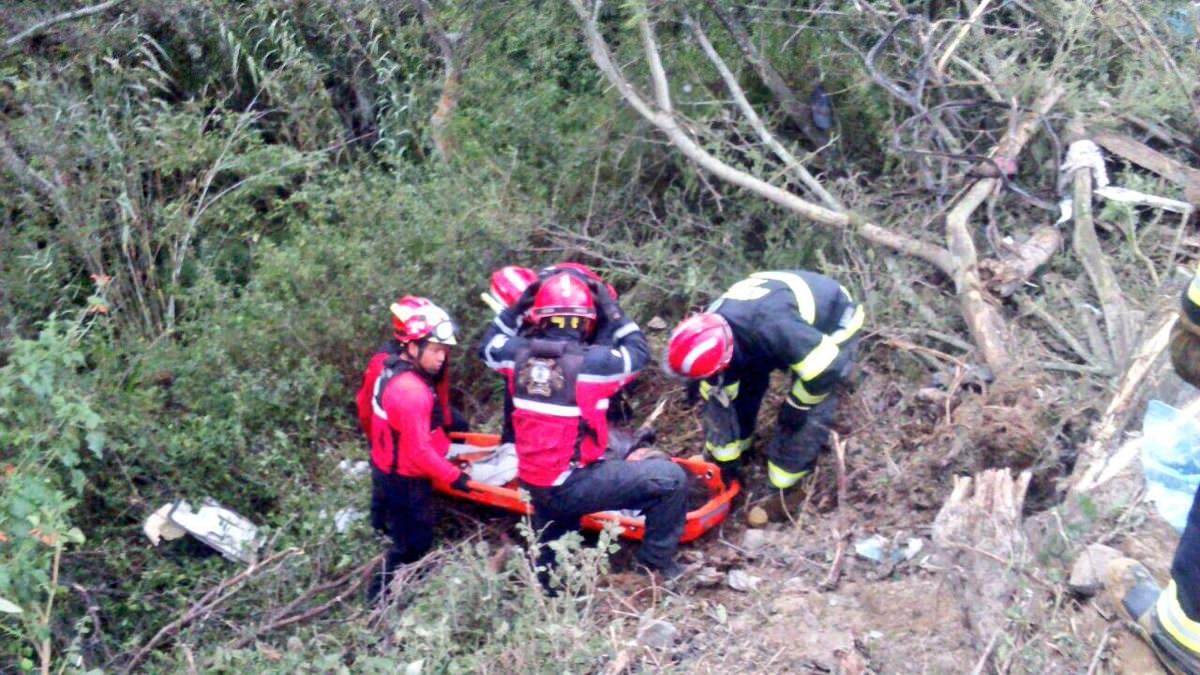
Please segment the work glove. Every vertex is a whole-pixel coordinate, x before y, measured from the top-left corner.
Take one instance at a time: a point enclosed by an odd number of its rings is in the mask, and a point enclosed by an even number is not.
[[[470,479],[469,474],[463,470],[454,481],[450,483],[450,487],[461,492],[470,492],[471,490],[468,483]]]
[[[519,316],[523,315],[533,306],[536,295],[540,287],[542,280],[538,279],[529,285],[510,309]]]
[[[622,313],[620,307],[610,293],[606,285],[598,280],[588,278],[586,281],[588,287],[592,294],[598,310],[608,319],[614,323],[621,321],[622,317]]]

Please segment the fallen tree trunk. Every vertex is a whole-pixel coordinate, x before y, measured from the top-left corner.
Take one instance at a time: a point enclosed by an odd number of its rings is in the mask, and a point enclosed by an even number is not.
[[[1167,347],[1171,330],[1178,318],[1173,311],[1149,332],[1130,360],[1128,366],[1120,380],[1116,392],[1096,426],[1092,439],[1079,453],[1070,480],[1070,492],[1086,492],[1094,489],[1116,475],[1136,457],[1136,453],[1123,452],[1113,445],[1118,433],[1126,427],[1144,392],[1143,383]]]
[[[1112,367],[1119,369],[1123,366],[1130,353],[1132,340],[1128,309],[1118,281],[1102,250],[1094,225],[1092,206],[1094,188],[1092,170],[1085,165],[1074,171],[1072,178],[1073,186],[1073,247],[1094,288],[1104,316],[1109,352],[1112,356]],[[1077,147],[1084,143],[1095,153],[1095,149],[1088,140],[1077,140],[1068,155],[1074,155]],[[1075,133],[1080,134],[1082,130],[1077,127]]]

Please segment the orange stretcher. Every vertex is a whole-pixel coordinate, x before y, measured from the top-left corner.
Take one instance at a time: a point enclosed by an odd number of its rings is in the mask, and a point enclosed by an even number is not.
[[[698,479],[709,494],[709,498],[702,506],[688,512],[684,530],[680,538],[680,542],[690,542],[724,521],[729,513],[732,500],[740,491],[740,485],[736,480],[726,484],[722,479],[719,467],[702,459],[671,458],[674,462]],[[531,505],[520,498],[516,478],[501,487],[469,480],[470,492],[462,492],[445,483],[434,482],[435,489],[450,496],[496,507],[519,514],[531,514]],[[611,512],[588,514],[581,519],[583,528],[599,532],[609,523],[620,525],[622,537],[640,541],[644,535],[644,520]],[[479,448],[479,453],[461,452],[451,460],[463,468],[469,468],[470,463],[489,457],[499,444],[499,436],[494,434],[454,432],[450,435],[453,442]]]

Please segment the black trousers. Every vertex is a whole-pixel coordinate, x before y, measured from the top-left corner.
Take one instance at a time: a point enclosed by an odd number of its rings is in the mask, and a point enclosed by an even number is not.
[[[1174,556],[1171,570],[1171,574],[1177,588],[1179,604],[1188,618],[1194,621],[1200,621],[1200,488],[1198,488],[1193,500],[1183,534]]]
[[[373,486],[371,502],[371,520],[374,527],[390,536],[393,543],[386,556],[384,575],[390,577],[394,570],[401,565],[417,561],[429,551],[433,542],[434,514],[432,500],[432,484],[428,479],[386,474],[373,466]]]
[[[672,564],[686,521],[686,472],[673,462],[661,459],[641,461],[605,460],[574,471],[562,485],[551,487],[524,486],[531,493],[533,508],[533,526],[538,533],[541,546],[538,563],[549,568],[555,564],[555,555],[546,544],[556,540],[569,531],[579,529],[581,517],[590,513],[609,510],[637,509],[643,512],[645,519],[644,539],[636,557],[643,564],[656,570]]]

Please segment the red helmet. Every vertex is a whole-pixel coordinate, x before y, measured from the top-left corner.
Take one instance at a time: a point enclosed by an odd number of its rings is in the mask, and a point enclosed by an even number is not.
[[[480,296],[493,310],[498,312],[504,308],[512,306],[521,296],[524,292],[537,278],[537,274],[531,269],[519,266],[504,266],[491,274],[489,291]]]
[[[542,282],[535,296],[530,313],[534,322],[541,322],[551,317],[560,316],[574,316],[594,321],[597,316],[594,299],[586,283],[568,272],[560,272],[549,277]]]
[[[676,327],[671,334],[667,349],[667,366],[675,374],[690,378],[705,378],[721,371],[727,367],[732,358],[734,343],[732,331],[725,318],[715,313],[700,313],[687,318]]]
[[[390,306],[395,339],[403,343],[425,339],[434,342],[447,345],[456,345],[456,327],[447,312],[424,297],[405,296]]]
[[[614,287],[610,284],[604,281],[596,272],[586,265],[575,262],[560,262],[543,269],[543,274],[549,272],[568,271],[572,271],[604,284],[608,290],[613,299],[618,299],[618,295]]]

